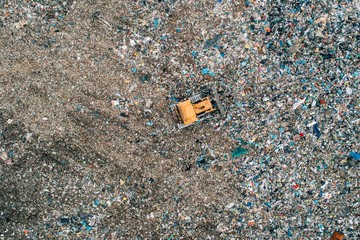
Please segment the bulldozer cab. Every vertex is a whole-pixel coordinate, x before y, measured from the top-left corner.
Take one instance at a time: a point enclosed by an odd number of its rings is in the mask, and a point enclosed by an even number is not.
[[[192,105],[190,100],[188,100],[177,104],[178,112],[179,110],[180,114],[181,118],[184,124],[187,125],[197,121],[198,119],[196,115],[196,113]]]

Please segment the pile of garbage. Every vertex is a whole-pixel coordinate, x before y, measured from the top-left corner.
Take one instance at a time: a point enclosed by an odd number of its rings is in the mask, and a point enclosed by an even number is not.
[[[218,238],[235,239],[243,238],[270,239],[329,239],[335,231],[341,231],[349,240],[359,238],[359,143],[360,104],[359,35],[359,8],[356,1],[303,0],[299,1],[235,1],[231,0],[177,1],[170,0],[114,1],[44,1],[4,1],[0,3],[0,40],[3,53],[0,74],[5,79],[0,91],[0,191],[4,193],[0,198],[0,236],[5,239],[22,238],[157,239]],[[195,95],[203,85],[216,85],[225,104],[226,116],[216,113],[211,118],[181,130],[175,128],[182,121],[174,117],[168,106]]]

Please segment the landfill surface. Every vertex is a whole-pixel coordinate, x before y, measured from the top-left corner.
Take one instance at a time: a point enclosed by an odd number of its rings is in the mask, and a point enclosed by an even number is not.
[[[140,0],[80,0],[0,0],[0,239],[329,239],[334,231],[340,231],[349,239],[360,239],[359,171],[360,163],[359,130],[360,118],[359,21],[360,1],[340,0],[257,1],[253,0]],[[168,107],[197,93],[202,86],[215,84],[223,100],[226,116],[215,113],[208,119],[181,130],[175,129],[179,121]]]

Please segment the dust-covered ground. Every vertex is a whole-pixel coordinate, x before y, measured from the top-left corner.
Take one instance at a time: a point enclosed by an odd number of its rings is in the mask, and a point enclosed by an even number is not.
[[[344,232],[348,239],[359,239],[359,163],[348,154],[359,151],[359,10],[353,1],[266,1],[173,1],[169,0],[149,1],[84,0],[80,1],[0,1],[0,236],[4,239],[318,239],[328,239],[335,230]],[[178,121],[168,106],[197,92],[201,86],[215,83],[219,87],[227,112],[225,119],[215,113],[213,118],[179,131],[175,127]],[[240,156],[235,155],[234,150],[240,150]]]

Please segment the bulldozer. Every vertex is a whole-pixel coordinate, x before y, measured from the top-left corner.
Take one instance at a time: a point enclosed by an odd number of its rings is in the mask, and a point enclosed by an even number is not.
[[[198,122],[202,121],[211,117],[210,113],[218,110],[223,117],[226,114],[215,85],[213,85],[210,91],[206,91],[203,93],[198,94],[177,103],[171,106],[171,109],[175,111],[178,118],[181,123],[177,124],[177,127],[180,129],[193,125]]]

